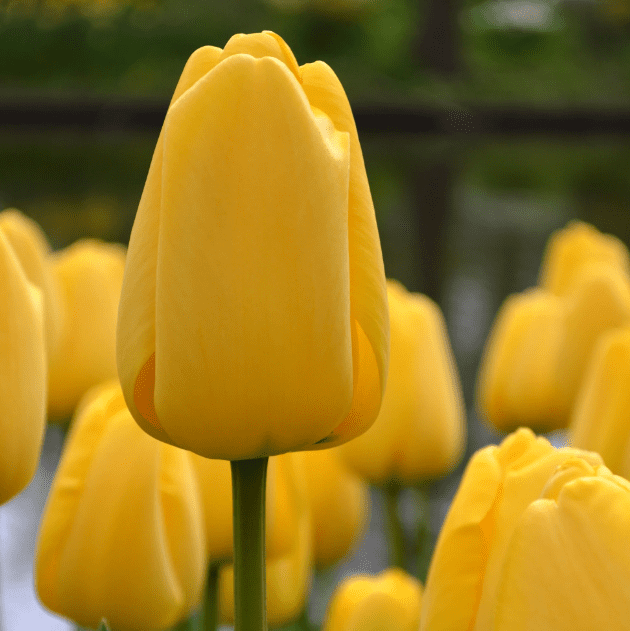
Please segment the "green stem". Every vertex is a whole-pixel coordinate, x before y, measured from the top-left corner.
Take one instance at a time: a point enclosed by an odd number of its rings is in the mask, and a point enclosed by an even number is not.
[[[385,485],[384,489],[386,504],[391,565],[405,569],[405,540],[404,531],[398,515],[398,500],[401,488],[400,485],[394,482],[390,482]]]
[[[234,558],[235,631],[267,631],[266,606],[265,553],[265,503],[266,477],[268,457],[236,461],[231,461],[233,500]]]
[[[205,592],[204,603],[201,614],[201,631],[215,631],[217,626],[218,616],[218,589],[219,563],[211,563],[208,570]]]
[[[418,503],[421,509],[420,522],[419,520],[414,556],[417,560],[416,573],[417,578],[424,584],[425,583],[432,554],[432,535],[430,525],[430,504],[427,489],[420,487],[416,487],[415,491],[418,499]]]

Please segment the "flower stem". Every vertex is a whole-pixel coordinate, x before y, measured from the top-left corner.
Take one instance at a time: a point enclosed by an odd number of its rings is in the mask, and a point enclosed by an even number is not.
[[[201,631],[215,631],[217,626],[218,612],[218,587],[219,563],[211,563],[208,570],[207,580],[205,590],[204,602],[201,614]]]
[[[266,606],[265,555],[265,495],[268,457],[236,461],[231,461],[233,499],[234,551],[234,588],[235,610],[235,631],[267,631]]]
[[[385,485],[384,490],[386,502],[386,509],[388,525],[388,529],[391,565],[405,569],[405,537],[403,528],[398,513],[398,500],[400,492],[400,485],[394,482],[390,482]]]

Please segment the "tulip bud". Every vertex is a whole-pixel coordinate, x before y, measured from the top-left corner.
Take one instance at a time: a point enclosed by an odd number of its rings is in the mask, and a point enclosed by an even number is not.
[[[350,576],[339,584],[329,604],[322,631],[418,631],[420,618],[422,601],[422,587],[418,580],[398,568],[391,568],[376,576],[362,575]]]
[[[27,486],[35,473],[39,460],[45,425],[46,373],[43,303],[41,292],[30,283],[5,233],[5,227],[0,224],[0,293],[3,297],[0,312],[0,439],[1,448],[0,463],[0,505],[8,501]]]
[[[115,336],[118,305],[124,267],[125,251],[121,245],[85,239],[78,241],[64,250],[53,254],[51,264],[53,273],[61,289],[61,299],[64,312],[63,327],[57,351],[49,360],[49,391],[48,412],[52,417],[66,417],[73,411],[83,393],[99,383],[116,377]]]
[[[626,327],[607,332],[601,336],[594,351],[574,408],[569,433],[569,440],[574,447],[598,452],[603,457],[606,464],[615,474],[630,478],[630,419],[629,415],[630,403],[630,328]]]
[[[598,454],[567,448],[555,449],[542,437],[537,437],[528,429],[519,429],[497,446],[493,445],[477,451],[470,460],[440,533],[427,578],[420,629],[424,631],[442,630],[463,631],[546,629],[557,631],[626,628],[630,597],[626,588],[630,580],[630,555],[624,542],[630,527],[630,486],[605,468]]]
[[[564,228],[554,233],[549,239],[543,259],[540,272],[540,286],[557,295],[563,295],[569,292],[576,280],[581,276],[583,267],[591,263],[602,263],[617,269],[626,275],[630,275],[630,255],[625,245],[617,238],[611,235],[601,233],[594,227],[584,222],[572,221]]]
[[[28,280],[42,292],[47,355],[49,357],[56,352],[60,334],[63,314],[60,302],[59,288],[48,263],[47,259],[50,254],[50,248],[45,235],[37,223],[17,210],[13,209],[6,209],[0,213],[0,227],[16,255]]]
[[[477,381],[477,406],[488,421],[501,431],[509,431],[521,425],[544,429],[561,427],[565,424],[557,405],[559,357],[563,329],[564,311],[562,300],[546,291],[535,289],[508,297],[499,311],[486,344]]]
[[[388,358],[388,317],[382,257],[372,202],[355,125],[343,88],[330,68],[321,62],[299,66],[284,40],[268,32],[231,38],[224,49],[202,47],[191,56],[180,79],[158,141],[132,231],[118,317],[117,350],[119,374],[129,409],[140,426],[151,435],[209,458],[239,460],[341,444],[366,430],[376,418],[384,389]]]
[[[306,483],[303,462],[297,454],[289,453],[272,459],[276,461],[276,490],[280,512],[277,517],[294,536],[289,551],[275,558],[268,558],[266,565],[266,578],[267,616],[269,627],[282,626],[296,619],[305,607],[310,578],[312,555],[311,517],[307,498]],[[222,622],[228,624],[234,624],[234,570],[232,565],[223,565],[219,572],[219,615]]]
[[[325,450],[301,452],[306,476],[308,496],[313,526],[314,548],[314,564],[319,567],[324,567],[337,562],[347,555],[363,531],[369,516],[369,490],[367,484],[346,466],[337,448]]]
[[[453,468],[461,455],[465,440],[465,416],[462,393],[443,317],[438,306],[426,296],[408,293],[398,282],[388,281],[388,295],[390,310],[391,354],[387,388],[377,421],[365,434],[343,446],[341,452],[347,463],[358,473],[374,484],[396,479],[408,483],[443,475]]]
[[[96,628],[104,617],[114,630],[129,631],[166,628],[184,617],[199,603],[206,567],[203,524],[197,486],[188,453],[153,440],[137,427],[126,408],[119,384],[110,382],[89,393],[74,422],[46,504],[38,538],[35,563],[35,582],[40,599],[46,607],[87,627]]]

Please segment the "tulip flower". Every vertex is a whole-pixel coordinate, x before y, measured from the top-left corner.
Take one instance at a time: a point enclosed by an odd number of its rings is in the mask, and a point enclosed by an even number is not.
[[[425,588],[420,629],[424,631],[442,630],[507,631],[542,629],[557,631],[625,628],[630,607],[630,595],[626,588],[630,580],[630,554],[625,543],[630,527],[630,487],[626,481],[611,474],[597,454],[569,448],[554,449],[543,437],[537,437],[528,429],[521,429],[506,438],[500,445],[480,449],[470,460],[442,528],[432,560]]]
[[[364,529],[368,518],[370,503],[368,485],[345,465],[338,449],[301,452],[307,483],[308,500],[311,510],[314,547],[313,553],[315,566],[324,567],[337,562],[348,554]]]
[[[576,279],[580,277],[583,267],[590,263],[601,263],[609,265],[630,276],[630,254],[624,244],[617,238],[611,235],[601,233],[594,227],[586,223],[578,221],[572,221],[564,228],[554,233],[549,239],[541,267],[539,286],[557,295],[563,295],[569,292]]]
[[[307,493],[303,459],[299,458],[302,454],[290,453],[270,459],[270,464],[275,461],[276,473],[276,492],[278,496],[278,506],[283,510],[275,517],[284,524],[287,531],[294,534],[288,551],[275,558],[268,559],[266,567],[266,583],[267,617],[270,627],[282,626],[296,619],[305,607],[308,592],[312,562],[312,547],[311,516]],[[223,623],[234,624],[234,566],[225,564],[219,570],[219,615]]]
[[[391,355],[387,388],[377,421],[366,433],[343,446],[341,451],[347,463],[358,473],[371,482],[379,484],[394,480],[407,484],[445,474],[454,467],[461,455],[465,440],[465,417],[462,393],[443,317],[438,306],[426,296],[409,293],[396,281],[388,281],[388,296],[390,309]]]
[[[183,618],[199,603],[205,572],[204,530],[197,486],[188,453],[153,439],[140,430],[128,413],[118,382],[110,382],[90,391],[75,418],[46,504],[38,538],[35,563],[35,581],[40,600],[48,609],[95,629],[104,616],[115,631],[141,631],[166,628]]]
[[[388,313],[382,257],[372,202],[355,125],[345,93],[333,71],[321,61],[299,67],[287,44],[273,32],[233,36],[224,48],[204,47],[192,54],[178,83],[153,157],[131,235],[120,304],[117,339],[118,369],[127,405],[141,428],[156,438],[213,459],[240,460],[340,444],[367,430],[378,414],[388,369]]]
[[[422,587],[418,580],[398,568],[391,568],[376,576],[362,575],[350,576],[339,584],[329,604],[322,631],[418,631],[422,602]]]
[[[2,306],[0,310],[0,442],[1,446],[0,467],[0,505],[8,501],[28,485],[37,469],[45,427],[46,376],[45,336],[42,293],[29,280],[5,233],[5,225],[0,222],[0,290],[2,297]]]
[[[65,315],[57,351],[49,359],[49,389],[48,412],[51,417],[66,417],[71,414],[83,394],[97,384],[116,377],[115,341],[117,312],[125,260],[125,251],[122,246],[90,239],[78,241],[52,256],[51,265],[54,276],[60,287],[62,307]]]
[[[569,429],[569,440],[574,447],[596,451],[604,458],[605,463],[613,472],[626,478],[630,478],[630,387],[630,327],[612,330],[601,336],[594,351],[574,408]]]
[[[507,297],[497,316],[485,348],[477,383],[477,405],[489,422],[502,432],[523,425],[544,429],[565,425],[559,410],[557,400],[559,366],[564,316],[563,302],[560,298],[546,291],[534,289]]]
[[[43,231],[37,223],[16,209],[6,209],[0,213],[0,227],[15,253],[28,280],[42,292],[47,355],[50,356],[56,352],[60,335],[63,315],[58,286],[47,260],[50,254],[50,247]]]

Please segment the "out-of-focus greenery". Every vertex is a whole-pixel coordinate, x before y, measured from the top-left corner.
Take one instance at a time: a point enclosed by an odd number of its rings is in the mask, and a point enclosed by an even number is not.
[[[188,56],[195,48],[207,44],[223,46],[232,34],[270,29],[279,33],[289,43],[300,63],[323,58],[336,70],[352,101],[416,101],[443,104],[465,101],[469,102],[580,103],[595,105],[624,104],[630,101],[630,0],[460,0],[457,23],[461,68],[454,76],[442,77],[425,67],[419,45],[426,27],[429,3],[436,0],[293,0],[240,0],[232,2],[221,0],[0,0],[0,83],[3,92],[54,90],[75,93],[169,96]]]

